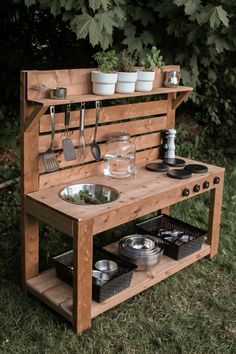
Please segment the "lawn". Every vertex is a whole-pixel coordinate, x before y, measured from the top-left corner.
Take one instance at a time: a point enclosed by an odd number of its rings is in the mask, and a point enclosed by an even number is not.
[[[235,280],[236,268],[236,162],[222,159],[215,162],[226,167],[226,175],[223,204],[219,254],[210,261],[207,257],[107,312],[95,318],[92,323],[92,328],[78,336],[74,334],[69,324],[38,300],[23,293],[20,287],[20,200],[18,183],[1,191],[0,278],[0,353],[28,354],[71,354],[75,353],[88,354],[110,354],[121,353],[128,354],[165,353],[169,354],[236,353],[236,284]],[[208,196],[205,192],[204,195],[190,199],[174,206],[171,210],[171,214],[202,228],[207,228]],[[58,233],[42,224],[41,229],[42,240],[40,249],[42,268],[48,266],[52,253],[64,251],[71,245],[64,236],[55,237]],[[120,237],[128,230],[127,225],[121,228],[117,228],[103,235],[96,236],[96,242],[106,243],[113,237]]]

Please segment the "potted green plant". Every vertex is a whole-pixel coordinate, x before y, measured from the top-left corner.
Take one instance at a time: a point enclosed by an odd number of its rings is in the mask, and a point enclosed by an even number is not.
[[[160,49],[158,49],[154,46],[153,46],[150,51],[150,52],[145,55],[146,56],[142,58],[141,63],[143,70],[138,71],[138,76],[137,81],[135,86],[135,90],[140,92],[147,91],[151,91],[153,86],[153,82],[155,78],[155,72],[156,68],[160,68],[165,64],[162,57]]]
[[[93,89],[93,93],[97,95],[110,95],[114,94],[115,90],[115,85],[117,81],[117,74],[116,70],[118,63],[118,57],[114,49],[111,50],[98,52],[92,56],[98,64],[98,70],[93,70],[91,76]]]
[[[116,86],[116,89],[115,89],[117,93],[131,93],[135,91],[135,84],[137,80],[137,72],[134,67],[135,63],[135,61],[129,53],[125,50],[123,50],[120,54],[118,58],[119,58],[118,67],[118,78]]]

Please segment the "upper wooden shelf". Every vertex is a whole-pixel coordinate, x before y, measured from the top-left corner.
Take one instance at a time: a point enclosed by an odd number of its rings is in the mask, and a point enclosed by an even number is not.
[[[39,98],[35,98],[30,101],[32,101],[46,107],[58,105],[69,104],[84,102],[107,100],[120,99],[122,98],[135,97],[154,95],[173,93],[183,93],[190,92],[194,89],[192,87],[184,86],[179,86],[175,88],[165,88],[167,87],[156,88],[151,91],[147,92],[136,92],[129,94],[120,94],[116,93],[112,95],[106,96],[100,96],[93,94],[89,94],[75,95],[67,96],[67,99],[59,99]]]

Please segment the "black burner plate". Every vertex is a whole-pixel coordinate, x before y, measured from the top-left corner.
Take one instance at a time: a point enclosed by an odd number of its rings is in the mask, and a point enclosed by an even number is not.
[[[155,172],[165,172],[169,170],[169,166],[167,164],[163,163],[149,163],[144,167],[149,170]]]
[[[192,173],[200,174],[208,172],[208,170],[207,166],[202,165],[198,164],[189,164],[184,167],[185,170]]]
[[[169,170],[167,173],[168,176],[175,179],[187,179],[191,178],[192,175],[191,172],[189,172],[183,169],[171,169],[173,170]]]
[[[162,161],[170,166],[175,167],[181,167],[185,166],[185,161],[181,159],[174,158],[170,158],[169,159],[165,159]]]

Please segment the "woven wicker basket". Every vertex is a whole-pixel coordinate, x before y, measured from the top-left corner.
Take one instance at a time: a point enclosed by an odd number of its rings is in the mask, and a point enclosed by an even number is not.
[[[162,239],[158,232],[160,229],[173,230],[181,231],[193,238],[189,241],[180,245],[175,244],[166,240],[163,240],[164,244],[164,254],[176,260],[182,259],[187,256],[200,249],[202,245],[206,231],[200,229],[170,216],[163,214],[158,216],[147,220],[136,225],[137,231],[141,233],[148,233],[154,236],[156,236]]]

